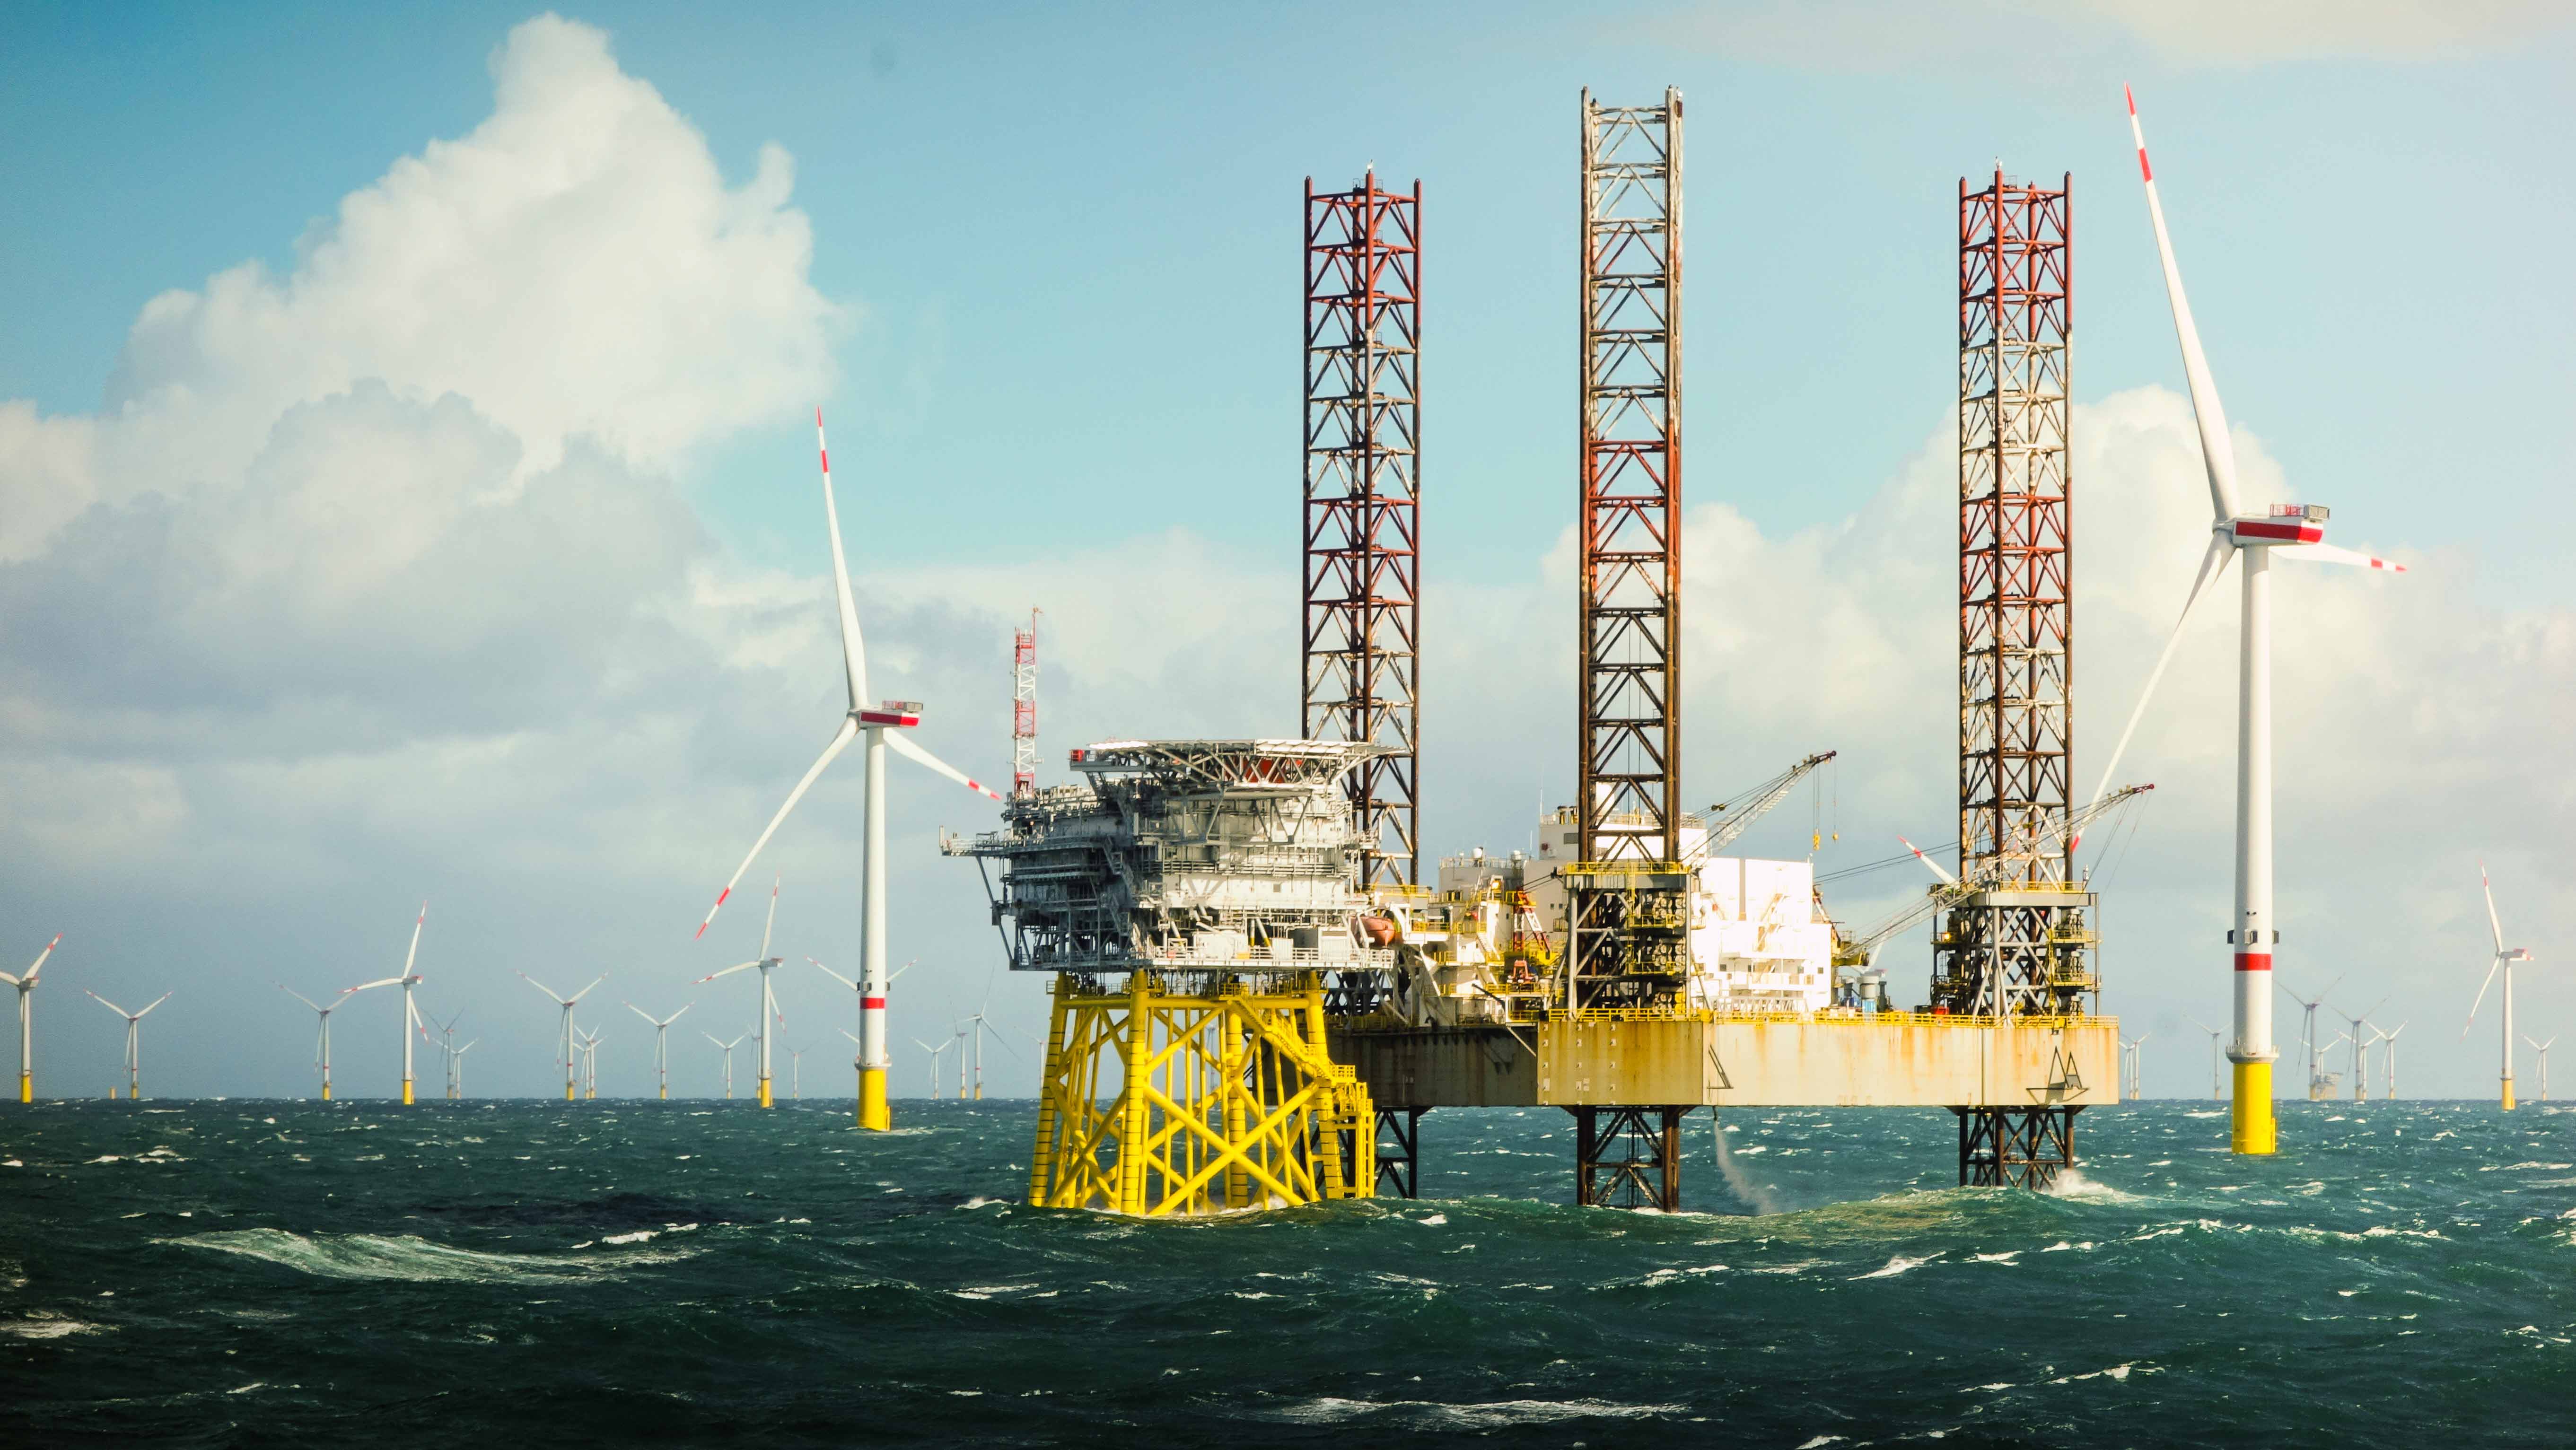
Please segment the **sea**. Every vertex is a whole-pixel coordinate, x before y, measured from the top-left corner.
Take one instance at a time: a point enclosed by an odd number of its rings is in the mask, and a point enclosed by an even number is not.
[[[378,1100],[0,1104],[0,1446],[1166,1445],[1835,1446],[2555,1446],[2576,1445],[2576,1107],[2449,1102],[2285,1103],[2278,1157],[2232,1157],[2219,1104],[2164,1101],[2096,1106],[2079,1119],[2080,1170],[2052,1193],[1956,1187],[1954,1120],[1940,1109],[1735,1110],[1688,1119],[1681,1214],[1573,1207],[1570,1118],[1557,1109],[1436,1110],[1422,1121],[1421,1196],[1163,1222],[1025,1206],[1033,1104],[898,1101],[895,1133],[860,1134],[844,1101],[383,1102]]]

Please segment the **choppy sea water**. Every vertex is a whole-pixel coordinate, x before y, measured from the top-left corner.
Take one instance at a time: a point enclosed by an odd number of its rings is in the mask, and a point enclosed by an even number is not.
[[[1022,1207],[1031,1105],[898,1103],[900,1132],[861,1136],[843,1104],[430,1102],[0,1105],[0,1445],[88,1445],[1136,1443],[1344,1444],[1402,1438],[1503,1444],[1988,1445],[2570,1445],[2576,1435],[2576,1110],[2455,1103],[2285,1104],[2280,1157],[2232,1158],[2216,1105],[2158,1102],[2091,1109],[2080,1120],[2081,1179],[2056,1194],[1956,1189],[1952,1118],[1938,1109],[1730,1112],[1729,1185],[1706,1114],[1692,1118],[1681,1216],[1569,1207],[1571,1120],[1555,1110],[1436,1111],[1423,1121],[1423,1198],[1154,1224]]]

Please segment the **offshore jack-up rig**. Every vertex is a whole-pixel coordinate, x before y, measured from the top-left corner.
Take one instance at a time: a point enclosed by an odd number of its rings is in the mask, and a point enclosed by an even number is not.
[[[1824,914],[1809,864],[1719,854],[1832,754],[1819,753],[1705,815],[1679,807],[1682,98],[1670,90],[1659,107],[1606,107],[1583,95],[1578,803],[1544,814],[1535,854],[1449,856],[1423,881],[1418,836],[1421,190],[1306,191],[1305,589],[1301,739],[1107,742],[1071,752],[1081,784],[1040,788],[1021,770],[1001,829],[945,847],[982,865],[1010,967],[1054,978],[1030,1202],[1146,1215],[1200,1213],[1415,1192],[1422,1115],[1447,1106],[1557,1106],[1574,1115],[1577,1203],[1679,1208],[1682,1116],[1698,1107],[1933,1105],[1957,1114],[1961,1183],[2045,1187],[2074,1160],[2075,1114],[2116,1091],[2117,1020],[2098,1013],[2096,896],[2068,867],[2073,839],[2146,788],[2125,788],[2080,811],[2069,803],[2071,627],[2066,430],[2070,191],[2007,180],[1960,191],[1960,869],[1883,922],[1850,932]],[[1931,919],[1936,960],[1927,1002],[1898,1011],[1877,958],[1890,940]]]

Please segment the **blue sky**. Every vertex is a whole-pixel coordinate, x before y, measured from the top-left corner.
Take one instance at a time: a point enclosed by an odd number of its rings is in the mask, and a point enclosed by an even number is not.
[[[1987,169],[2076,178],[2077,393],[2100,454],[2078,508],[2102,523],[2078,738],[2112,734],[2182,581],[2121,537],[2175,470],[2177,365],[2118,96],[2133,82],[2219,385],[2285,494],[2333,504],[2339,540],[2418,561],[2417,593],[2380,599],[2326,583],[2303,650],[2320,663],[2309,751],[2358,816],[2284,827],[2284,899],[2389,982],[2455,1014],[2462,860],[2492,848],[2539,930],[2576,924],[2557,859],[2571,815],[2568,395],[2571,35],[2544,6],[2030,6],[2003,0],[1931,16],[1910,5],[1374,8],[773,8],[716,25],[686,6],[586,9],[624,75],[650,85],[738,197],[760,191],[764,146],[793,159],[758,250],[723,254],[725,323],[659,292],[609,307],[656,338],[711,333],[622,379],[489,373],[468,333],[461,361],[261,390],[236,460],[175,422],[103,462],[92,510],[8,544],[0,628],[31,639],[11,770],[23,805],[0,921],[92,926],[95,970],[144,979],[215,921],[322,980],[428,895],[500,993],[511,965],[663,952],[831,723],[809,594],[822,566],[804,418],[827,407],[853,508],[853,561],[959,764],[994,769],[1003,621],[1032,602],[1051,611],[1050,747],[1090,733],[1284,732],[1293,720],[1299,189],[1378,172],[1426,184],[1426,510],[1451,701],[1434,696],[1433,846],[1512,842],[1565,754],[1566,681],[1548,672],[1571,605],[1550,569],[1572,513],[1575,95],[1688,97],[1688,495],[1710,513],[1701,565],[1713,638],[1687,793],[1718,794],[1822,743],[1854,746],[1843,798],[1860,831],[1939,820],[1947,782],[1940,507],[1954,362],[1951,239],[1958,177]],[[110,435],[135,411],[296,356],[293,334],[133,333],[148,303],[255,259],[281,287],[343,231],[342,202],[495,115],[493,64],[526,8],[14,7],[0,16],[0,161],[12,183],[0,397]],[[157,489],[219,524],[296,477],[289,522],[368,496],[398,452],[438,584],[320,605],[220,588],[165,618],[126,598],[95,637],[64,583],[177,578],[137,500]],[[2224,750],[2179,727],[2141,765],[2210,791],[2158,803],[2162,845],[2140,846],[2139,1020],[2212,1013],[2200,926],[2168,922],[2223,896]],[[476,576],[516,533],[438,551],[445,460],[506,494],[602,409],[671,426],[570,470],[526,557],[591,528],[619,544],[575,570]],[[972,1010],[981,905],[927,849],[913,866],[932,905],[897,950],[956,955],[935,1006]],[[1756,612],[1793,660],[1829,617],[1833,683],[1787,699],[1726,630]],[[716,203],[678,183],[596,223],[655,256],[673,208]],[[345,534],[265,533],[297,575],[357,567]],[[479,1081],[524,1090],[543,1082],[543,1013],[511,1026],[531,1064],[488,1052]],[[602,285],[628,257],[594,238],[572,277],[532,272],[550,295]],[[2427,1043],[2408,1071],[2457,1092],[2493,1067]],[[0,435],[0,501],[58,496],[54,484]],[[2196,668],[2213,732],[2230,698],[2220,620]],[[483,241],[470,275],[501,278],[542,210]],[[173,1072],[211,1092],[247,1069],[172,1046]],[[800,862],[846,880],[846,833],[817,823]],[[392,649],[349,621],[429,598]],[[686,639],[724,684],[723,708],[674,678]],[[918,845],[968,813],[925,802],[904,819]],[[583,785],[515,780],[578,761]],[[259,1087],[292,1091],[292,1045]],[[2368,915],[2404,901],[2402,943]],[[256,985],[259,951],[219,969]]]

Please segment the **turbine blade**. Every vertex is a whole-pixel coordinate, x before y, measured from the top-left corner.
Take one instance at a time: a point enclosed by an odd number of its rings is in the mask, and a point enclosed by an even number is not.
[[[419,915],[416,919],[415,932],[410,945],[402,975],[408,978],[412,973],[422,928],[425,923],[426,901],[423,901]]]
[[[780,877],[774,875],[772,897],[765,920],[761,947],[758,955],[764,960],[770,956],[770,944],[773,931],[779,893]]]
[[[2124,87],[2148,205],[2203,452],[2215,519],[2222,522],[2235,514],[2236,470],[2228,425],[2187,300],[2144,143],[2133,95]]]
[[[2493,900],[2491,884],[2486,869],[2481,861],[2480,866],[2482,887],[2489,916],[2495,951],[2500,955],[2504,952],[2500,923]]]
[[[666,1020],[660,1025],[666,1026],[678,1019],[694,1006],[693,1002],[684,1005],[681,1009],[673,1014],[672,1018]]]
[[[2193,608],[2208,588],[2223,573],[2236,552],[2233,544],[2224,534],[2213,534],[2189,593],[2149,675],[2133,712],[2105,766],[2091,804],[2098,806],[2109,791],[2112,779],[2162,676],[2168,666]],[[2081,835],[2068,840],[2068,855],[2072,855]]]
[[[362,983],[344,990],[343,996],[375,988],[400,984],[403,979],[399,977],[393,977]]]
[[[134,1015],[136,1020],[140,1020],[141,1017],[146,1016],[159,1005],[167,1000],[172,993],[166,991],[164,995]]]
[[[652,1018],[639,1007],[635,1006],[631,1001],[624,1003],[633,1011],[645,1020],[658,1026],[662,1025]]]
[[[702,984],[745,969],[758,966],[760,962],[752,961],[729,966],[696,980],[693,984]]]
[[[320,1004],[288,988],[284,987],[282,983],[272,983],[280,990],[318,1012],[324,1010]]]
[[[822,415],[819,406],[816,413],[818,453],[834,574],[837,607],[844,650],[849,709],[856,711],[869,702],[863,641],[848,572],[831,479]]]
[[[603,972],[598,978],[573,995],[566,1004],[576,1003],[589,992],[605,981],[608,974]]]
[[[845,718],[827,746],[795,787],[756,841],[711,908],[696,935],[701,938],[743,874],[747,872],[771,837],[825,768],[856,738],[859,728],[854,719]]]
[[[62,938],[63,933],[57,933],[56,937],[45,947],[19,980],[32,987],[41,970]]]
[[[853,980],[834,971],[817,960],[809,956],[807,960],[828,976],[846,986],[856,990],[858,985]]]
[[[120,1016],[130,1017],[135,1014],[128,1014],[124,1009],[93,991],[83,988],[84,992],[109,1007]]]
[[[1004,801],[1003,796],[947,764],[908,738],[903,731],[897,729],[884,732],[889,744],[918,763],[998,802]]]
[[[2310,562],[2337,564],[2391,572],[2406,572],[2406,566],[2360,552],[2322,543],[2273,546],[2275,556]]]
[[[2482,1004],[2484,995],[2493,981],[2502,964],[2501,957],[2491,960],[2490,970],[2482,983],[2468,1019],[2464,1025],[2461,1037],[2463,1041],[2474,1026],[2478,1010]]]
[[[1927,856],[1908,839],[1900,834],[1898,838],[1921,863],[1945,884],[1956,884],[1955,877]]]
[[[910,970],[917,964],[918,959],[907,960],[904,965],[889,975],[887,979],[889,984]]]

